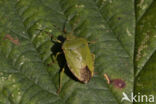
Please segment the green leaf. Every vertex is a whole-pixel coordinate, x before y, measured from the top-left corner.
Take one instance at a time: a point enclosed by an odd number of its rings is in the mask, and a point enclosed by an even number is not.
[[[156,86],[156,80],[155,82],[156,78],[155,76],[156,74],[156,69],[155,71],[156,66],[155,61],[156,63],[156,53],[154,53],[154,54],[148,62],[144,67],[142,71],[136,78],[135,87],[135,94],[137,95],[141,94],[143,95],[147,95],[148,98],[152,98],[150,97],[151,95],[154,96],[156,95],[156,89],[155,84]],[[140,104],[147,104],[145,101],[147,100],[145,99],[143,99],[144,102]],[[141,103],[137,103],[135,104],[139,104]],[[156,103],[151,103],[154,104]],[[150,101],[152,101],[151,99]],[[149,102],[149,99],[148,100]]]
[[[142,17],[143,17],[146,12],[150,7],[154,1],[155,0],[136,0],[136,17],[138,22]]]
[[[120,104],[123,96],[122,93],[125,92],[130,97],[131,92],[135,91],[136,94],[140,90],[139,85],[147,82],[146,81],[143,76],[147,76],[154,75],[153,71],[155,66],[153,66],[155,61],[154,57],[155,49],[156,49],[154,24],[156,24],[154,19],[155,17],[154,13],[156,2],[151,0],[144,2],[145,1],[123,0],[1,0],[0,3],[0,78],[0,103],[5,104],[81,104]],[[59,86],[59,73],[61,69],[59,60],[56,60],[54,56],[56,51],[58,51],[60,47],[51,41],[51,37],[55,38],[63,35],[61,31],[65,25],[66,32],[73,32],[73,35],[79,36],[88,39],[88,41],[95,41],[95,44],[89,44],[90,49],[95,55],[95,74],[88,84],[83,84],[75,80],[69,72],[69,70],[64,74],[61,93],[57,94],[56,92]],[[112,84],[108,84],[106,79],[104,78],[104,74],[108,75]],[[132,104],[132,102],[123,101],[122,104]],[[141,48],[147,44],[147,48]],[[145,89],[150,87],[155,88],[149,85]],[[155,80],[151,80],[151,85]],[[135,76],[137,77],[134,85]],[[150,32],[150,36],[146,35]],[[148,67],[150,71],[147,71]],[[142,93],[144,90],[142,87]],[[146,4],[146,9],[144,6]]]
[[[137,8],[138,11],[136,12],[141,13],[142,11],[142,17],[138,16],[139,19],[138,22],[136,30],[136,44],[135,57],[135,73],[136,71],[135,77],[136,75],[135,82],[135,89],[134,91],[136,95],[140,94],[149,96],[151,95],[155,96],[156,94],[156,89],[155,85],[156,75],[155,77],[156,70],[155,72],[156,64],[156,29],[156,19],[155,21],[156,15],[155,13],[156,9],[156,3],[154,0],[151,0],[147,1],[141,1],[142,3],[142,7],[147,6],[149,7],[146,9],[144,7],[144,11],[143,13],[143,9]],[[146,99],[142,99],[145,101],[140,104],[146,104]],[[149,5],[150,1],[152,3]],[[154,103],[151,104],[155,104],[155,101]],[[141,4],[136,4],[139,5]],[[136,103],[139,104],[141,103]]]
[[[136,33],[136,56],[135,60],[136,66],[136,74],[137,74],[142,70],[144,66],[148,61],[149,59],[155,51],[156,49],[156,34],[155,36],[156,32],[155,30],[156,26],[156,21],[155,19],[156,15],[154,13],[156,9],[156,2],[153,2],[149,9],[147,11],[144,15],[140,21],[138,21]]]

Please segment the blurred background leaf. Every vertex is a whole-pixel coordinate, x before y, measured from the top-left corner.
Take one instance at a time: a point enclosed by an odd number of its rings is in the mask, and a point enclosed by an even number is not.
[[[156,1],[152,0],[136,0],[137,20],[136,31],[136,40],[135,49],[136,47],[135,54],[135,78],[135,87],[134,91],[136,95],[140,94],[149,96],[150,95],[156,95],[156,86],[155,88],[156,82],[155,84],[156,76],[156,70],[155,72],[156,66],[156,19],[155,21],[156,15],[155,13],[156,9]],[[140,103],[139,102],[136,104],[147,104],[144,98],[144,102]],[[151,104],[156,104],[156,102],[155,102]]]

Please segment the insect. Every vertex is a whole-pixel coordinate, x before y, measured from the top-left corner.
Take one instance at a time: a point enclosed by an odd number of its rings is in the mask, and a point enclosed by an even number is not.
[[[80,82],[84,83],[88,83],[91,78],[92,76],[93,78],[94,72],[94,57],[95,57],[93,53],[91,53],[91,52],[88,45],[89,42],[84,38],[80,37],[77,37],[70,33],[67,33],[65,37],[65,41],[63,42],[61,47],[63,51],[63,53],[65,57],[66,63],[69,69],[72,73]],[[57,92],[58,93],[59,93],[61,89],[61,85],[62,77],[64,71],[64,67],[60,73],[60,81],[59,88]],[[60,41],[55,39],[56,42],[61,43]],[[58,54],[60,54],[59,52]]]

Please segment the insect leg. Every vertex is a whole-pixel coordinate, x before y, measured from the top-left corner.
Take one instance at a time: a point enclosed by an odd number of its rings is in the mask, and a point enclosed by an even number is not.
[[[55,38],[51,39],[51,40],[56,43],[61,43],[59,44],[63,43],[59,40]]]
[[[61,90],[62,86],[62,80],[64,72],[64,67],[60,73],[59,85],[59,89],[57,90],[57,94],[59,94]]]
[[[97,42],[95,41],[88,41],[88,44],[95,44]]]
[[[63,54],[63,52],[57,52],[56,54],[56,58],[61,54]]]

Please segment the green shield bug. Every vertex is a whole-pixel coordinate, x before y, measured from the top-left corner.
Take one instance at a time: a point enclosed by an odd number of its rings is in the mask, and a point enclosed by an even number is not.
[[[77,79],[84,83],[87,83],[93,75],[94,73],[94,56],[90,51],[88,44],[88,41],[86,39],[73,36],[74,35],[67,35],[65,42],[64,42],[62,47],[65,57],[65,58],[67,62],[67,64],[70,70]]]
[[[91,52],[88,45],[88,41],[84,38],[75,36],[71,34],[66,34],[65,37],[65,41],[63,42],[61,47],[63,51],[62,53],[64,54],[67,66],[71,72],[80,82],[84,83],[88,83],[91,77],[93,77],[94,73],[94,57],[95,57],[93,53],[91,53]],[[60,92],[61,88],[62,73],[64,72],[64,68],[63,68],[60,74],[60,83],[59,88],[57,92],[58,93]],[[55,42],[61,43],[61,41],[60,41],[56,39],[55,38]],[[60,53],[59,53],[55,56],[57,57]]]

